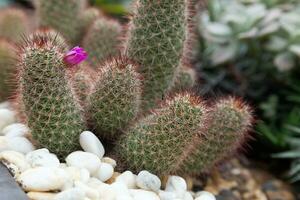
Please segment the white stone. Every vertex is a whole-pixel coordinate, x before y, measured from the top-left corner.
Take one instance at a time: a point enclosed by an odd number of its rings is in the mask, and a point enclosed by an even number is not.
[[[149,191],[147,191],[139,189],[130,189],[130,193],[134,200],[160,200],[159,196],[153,192]]]
[[[0,130],[1,130],[5,127],[15,122],[15,113],[13,111],[3,108],[5,109],[0,109]]]
[[[31,142],[27,139],[23,137],[12,137],[0,136],[0,152],[3,151],[7,150],[16,151],[25,154],[34,150],[35,149]]]
[[[30,200],[53,200],[56,195],[56,193],[44,192],[30,192],[26,194],[28,195],[26,196],[28,196]]]
[[[84,151],[92,153],[96,155],[101,159],[104,156],[105,152],[104,148],[101,142],[100,141],[92,132],[88,131],[85,131],[80,134],[80,144],[82,148]]]
[[[104,183],[100,185],[99,185],[98,189],[101,199],[102,200],[115,200],[116,198],[116,194],[114,190],[110,185]]]
[[[87,197],[94,200],[95,198],[95,200],[99,199],[99,194],[97,190],[90,187],[84,183],[83,183],[79,181],[75,181],[74,183],[75,187],[81,189],[83,191],[84,191],[86,197]]]
[[[66,190],[57,194],[54,199],[55,200],[85,200],[85,193],[82,189],[78,188],[72,188],[67,190]]]
[[[197,191],[195,200],[216,200],[215,196],[209,192],[203,191],[199,192],[198,193]]]
[[[116,161],[113,159],[109,157],[103,157],[101,160],[101,162],[110,164],[110,166],[111,164],[114,169],[117,165]]]
[[[4,151],[0,153],[0,162],[2,162],[9,170],[12,174],[16,177],[29,168],[30,168],[30,165],[27,163],[24,155],[18,152],[12,151]]]
[[[89,174],[94,174],[100,166],[101,165],[101,161],[99,157],[94,154],[87,152],[80,151],[76,151],[68,155],[66,159],[66,163],[70,166],[72,166],[81,168],[85,168],[91,173]]]
[[[155,191],[155,192],[159,191],[159,190],[161,186],[161,182],[159,178],[155,175],[149,172],[144,170],[144,171],[139,172],[139,173],[136,180],[137,184],[138,187],[142,189]]]
[[[182,199],[185,200],[193,200],[193,198],[192,194],[188,193],[190,192],[185,192]]]
[[[176,199],[176,194],[177,193],[171,192],[160,190],[158,193],[159,196],[161,200],[172,200]]]
[[[88,180],[87,184],[88,186],[97,190],[99,190],[102,186],[103,185],[108,185],[108,184],[101,182],[99,179],[92,177]]]
[[[116,182],[122,182],[126,185],[128,189],[135,189],[136,187],[136,175],[135,175],[130,171],[125,171],[116,178]]]
[[[32,168],[27,170],[20,174],[20,175],[17,179],[17,180],[25,191],[36,191],[45,192],[49,191],[60,190],[69,179],[70,178],[66,172],[62,169],[58,168],[40,167],[35,167],[37,168]]]
[[[120,182],[115,182],[110,185],[111,187],[114,191],[116,195],[116,196],[120,196],[124,195],[126,196],[130,196],[129,190],[128,189],[124,183]]]
[[[167,181],[166,186],[166,187],[165,191],[175,192],[179,198],[183,198],[184,195],[187,190],[187,184],[185,180],[181,177],[177,176],[170,176]]]
[[[111,178],[114,172],[114,167],[113,169],[112,165],[105,163],[101,163],[100,167],[99,168],[96,173],[96,177],[103,182],[104,182]]]
[[[19,123],[15,123],[11,124],[7,126],[3,129],[1,133],[3,134],[1,135],[4,135],[8,137],[16,137],[16,136],[20,137],[24,137],[28,135],[29,133],[29,129],[26,125]]]
[[[131,196],[127,195],[120,195],[116,196],[115,200],[134,200]]]
[[[27,162],[32,166],[30,167],[42,167],[40,166],[49,167],[59,167],[60,163],[59,160],[55,154],[49,153],[50,152],[46,149],[39,149],[34,151],[33,151],[26,154],[26,158]]]
[[[70,177],[70,182],[69,182],[65,185],[63,189],[70,189],[68,188],[73,187],[75,181],[79,181],[85,183],[90,179],[90,174],[88,170],[84,168],[73,167],[71,166],[72,167],[68,167],[62,168],[68,173]]]
[[[0,109],[11,109],[11,103],[9,101],[5,101],[5,102],[0,103]]]

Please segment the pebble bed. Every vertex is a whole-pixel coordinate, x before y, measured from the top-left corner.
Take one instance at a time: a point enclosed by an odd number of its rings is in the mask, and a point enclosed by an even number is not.
[[[79,151],[73,152],[66,157],[65,163],[61,163],[55,154],[51,153],[47,148],[36,149],[29,139],[30,130],[26,125],[16,122],[15,113],[10,107],[9,103],[1,103],[0,108],[0,160],[9,170],[19,184],[27,194],[30,200],[216,200],[215,196],[208,192],[204,191],[193,192],[187,190],[187,183],[182,177],[176,176],[169,176],[164,189],[162,189],[162,183],[159,177],[147,171],[142,171],[137,174],[127,171],[121,173],[114,170],[117,164],[115,160],[105,156],[105,150],[100,140],[91,131],[83,131],[78,139],[83,150]]]

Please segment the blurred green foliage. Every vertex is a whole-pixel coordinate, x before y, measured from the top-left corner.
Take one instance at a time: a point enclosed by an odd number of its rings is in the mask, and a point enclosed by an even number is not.
[[[208,4],[208,9],[199,16],[199,50],[197,66],[202,80],[201,93],[205,95],[217,95],[213,91],[241,96],[250,101],[254,107],[257,117],[257,125],[254,131],[258,132],[256,145],[260,148],[255,149],[256,157],[270,157],[273,153],[296,148],[290,142],[296,131],[288,127],[300,127],[300,19],[300,2],[295,0],[211,0]],[[299,163],[299,159],[292,164]]]
[[[127,13],[131,0],[91,0],[91,3],[94,5],[98,6],[107,13],[109,13],[115,15],[123,15]]]

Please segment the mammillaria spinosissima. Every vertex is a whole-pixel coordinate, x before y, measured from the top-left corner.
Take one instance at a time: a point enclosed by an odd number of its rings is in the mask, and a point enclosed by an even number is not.
[[[39,4],[38,10],[43,24],[51,27],[66,36],[70,44],[83,42],[89,54],[90,62],[96,71],[86,68],[84,63],[77,73],[68,73],[69,68],[76,69],[78,64],[88,56],[79,46],[68,52],[48,34],[40,34],[31,36],[23,48],[19,84],[20,98],[24,108],[28,124],[32,131],[32,135],[39,144],[48,148],[62,157],[78,148],[78,134],[86,128],[83,114],[85,114],[92,128],[96,129],[99,137],[116,143],[114,153],[126,163],[129,169],[139,170],[146,169],[160,174],[173,173],[196,173],[211,166],[224,157],[226,153],[231,153],[244,139],[251,122],[251,113],[247,106],[233,98],[218,101],[214,106],[208,106],[206,102],[195,96],[186,92],[176,94],[173,98],[169,97],[157,109],[151,110],[157,101],[161,100],[168,91],[172,91],[172,85],[181,89],[194,83],[194,72],[189,68],[183,68],[183,57],[187,55],[189,31],[190,16],[188,7],[191,2],[186,0],[163,0],[155,1],[137,0],[135,12],[131,20],[125,44],[124,56],[118,57],[116,47],[122,30],[120,24],[101,16],[96,11],[85,17],[86,22],[91,25],[84,39],[78,39],[79,35],[84,33],[82,26],[78,32],[78,25],[67,21],[71,19],[65,8],[74,9],[73,17],[84,17],[85,5],[77,5],[77,1],[72,0],[60,7],[55,7],[55,12],[67,19],[56,22],[52,16],[43,16],[46,9],[54,9],[52,4],[58,0],[54,0]],[[141,119],[137,119],[139,113],[145,114]],[[82,106],[87,113],[81,112]],[[110,55],[115,57],[107,60]],[[62,3],[58,1],[57,6]]]
[[[35,34],[30,36],[22,48],[21,53],[19,81],[20,100],[23,105],[28,125],[31,130],[32,136],[40,145],[46,147],[53,152],[62,158],[72,152],[79,148],[78,139],[80,133],[86,129],[84,119],[79,109],[67,76],[68,65],[64,64],[64,53],[58,45],[46,34]]]

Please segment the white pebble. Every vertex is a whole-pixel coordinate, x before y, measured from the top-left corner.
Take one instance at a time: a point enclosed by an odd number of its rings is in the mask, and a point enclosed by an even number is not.
[[[155,192],[159,191],[159,190],[161,186],[161,182],[159,178],[155,175],[150,173],[150,172],[144,170],[139,173],[136,180],[137,184],[138,187],[142,189],[155,191]]]
[[[166,186],[166,191],[185,191],[187,190],[187,186],[186,182],[182,177],[176,176],[170,176],[167,181]]]
[[[56,193],[44,192],[28,192],[27,195],[28,196],[30,200],[53,200],[56,195]]]
[[[90,174],[88,170],[84,168],[72,167],[73,166],[64,168],[64,170],[68,173],[71,178],[72,182],[79,181],[80,181],[84,183],[88,182],[88,181],[90,178]]]
[[[153,192],[149,191],[147,191],[139,189],[130,189],[131,196],[132,196],[134,200],[160,200],[159,196]]]
[[[101,160],[101,162],[107,163],[111,165],[112,165],[113,169],[114,168],[118,165],[117,164],[115,160],[109,157],[103,157]]]
[[[2,135],[4,135],[8,137],[16,137],[16,136],[20,137],[24,137],[28,135],[29,133],[29,129],[26,125],[19,123],[13,123],[13,124],[6,126],[2,131]]]
[[[96,177],[103,182],[104,182],[111,178],[114,172],[114,170],[112,166],[112,165],[105,163],[101,163],[100,167],[99,168],[96,173]]]
[[[114,191],[117,197],[120,196],[124,195],[126,196],[130,196],[129,190],[128,189],[124,183],[119,182],[115,182],[110,185],[110,186]]]
[[[54,200],[85,200],[85,194],[83,190],[79,188],[72,188],[67,190],[66,190],[57,194],[54,198]]]
[[[101,165],[101,161],[99,157],[94,154],[87,152],[80,151],[76,151],[68,155],[66,159],[66,163],[70,166],[72,166],[81,168],[85,168],[91,173],[89,174],[94,174],[100,166]]]
[[[44,148],[45,149],[40,149],[30,152],[26,154],[26,159],[31,166],[32,167],[42,167],[40,166],[49,167],[59,167],[60,163],[59,160],[55,154],[49,153],[49,151],[48,150]]]
[[[30,168],[30,165],[27,163],[24,155],[18,152],[12,151],[4,151],[0,153],[0,160],[9,170],[14,176],[15,177],[16,177],[29,168]]]
[[[25,154],[34,150],[35,149],[31,142],[27,139],[23,137],[12,137],[0,136],[0,152],[3,151],[7,150],[16,151]]]
[[[91,199],[99,199],[99,194],[97,190],[90,187],[84,183],[83,183],[79,181],[75,181],[75,184],[74,182],[75,187],[81,189],[83,191],[84,191],[86,197],[90,198]]]
[[[100,141],[92,132],[88,131],[85,131],[80,134],[80,144],[82,148],[84,151],[92,153],[96,155],[101,159],[104,156],[105,152],[104,148],[101,142]]]
[[[203,191],[196,193],[196,197],[195,200],[216,200],[215,196],[209,192]]]
[[[193,200],[193,198],[192,194],[188,193],[190,192],[185,192],[182,199],[185,200]]]
[[[161,190],[158,192],[158,194],[161,200],[172,200],[176,199],[176,195],[175,193]]]
[[[0,130],[1,130],[5,127],[15,122],[15,113],[13,111],[6,109],[0,109]]]
[[[136,175],[135,175],[130,171],[125,171],[116,178],[116,182],[120,182],[124,183],[127,187],[129,189],[135,189],[136,187]]]
[[[0,109],[11,109],[11,103],[9,101],[5,101],[5,102],[0,103]]]
[[[116,196],[115,200],[134,200],[131,196],[127,195],[120,195]]]
[[[16,151],[25,154],[34,150],[35,149],[31,142],[27,139],[23,137],[12,137],[0,136],[0,152],[3,151],[7,150]]]
[[[58,168],[40,167],[35,167],[37,168],[32,168],[27,170],[20,174],[20,175],[17,179],[17,180],[25,191],[38,191],[43,192],[57,190],[61,189],[64,185],[69,179],[69,177],[67,173],[62,169]]]
[[[100,185],[99,185],[98,189],[101,199],[106,200],[115,200],[116,198],[116,194],[114,190],[110,185],[104,183]]]

